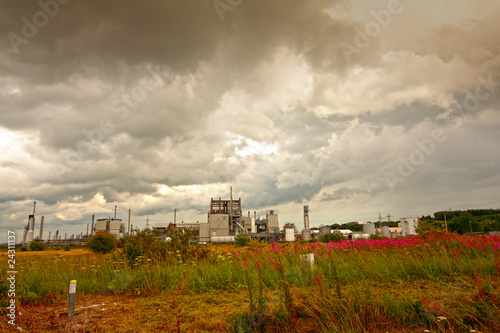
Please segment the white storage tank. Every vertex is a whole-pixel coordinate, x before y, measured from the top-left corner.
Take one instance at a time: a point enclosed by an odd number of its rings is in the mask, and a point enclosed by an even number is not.
[[[402,236],[415,235],[417,234],[416,229],[418,226],[418,218],[416,217],[406,217],[401,219],[401,224]]]
[[[388,238],[390,238],[390,228],[387,226],[383,226],[382,229],[382,236]]]
[[[288,242],[294,242],[295,240],[295,229],[293,228],[285,228],[285,241]]]
[[[363,224],[363,234],[375,234],[376,232],[375,224],[370,222]]]
[[[331,226],[321,226],[319,229],[319,236],[322,236],[326,234],[330,234],[331,232]]]
[[[211,238],[211,242],[214,243],[234,243],[235,241],[235,236],[212,236]]]
[[[370,239],[370,234],[353,234],[353,240],[364,239]]]
[[[311,234],[309,230],[303,230],[302,233],[302,240],[306,242],[310,240]]]

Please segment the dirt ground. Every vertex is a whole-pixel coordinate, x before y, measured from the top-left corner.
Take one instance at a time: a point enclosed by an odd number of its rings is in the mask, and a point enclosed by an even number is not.
[[[245,294],[243,291],[241,294],[199,295],[188,294],[182,295],[171,294],[166,296],[162,295],[150,295],[146,297],[134,295],[110,295],[80,296],[76,302],[74,318],[70,321],[68,317],[68,301],[61,300],[51,305],[21,305],[16,323],[18,327],[15,331],[40,332],[225,332],[228,328],[228,318],[234,314],[240,313],[248,307]],[[10,328],[3,327],[5,332],[11,331]]]

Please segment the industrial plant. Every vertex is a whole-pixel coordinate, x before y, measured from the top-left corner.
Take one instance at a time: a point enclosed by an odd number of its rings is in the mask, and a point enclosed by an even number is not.
[[[318,238],[326,234],[338,233],[350,239],[370,238],[370,235],[377,234],[386,238],[411,235],[415,235],[418,224],[418,217],[405,217],[401,218],[397,227],[382,226],[380,213],[378,222],[368,222],[363,224],[363,230],[355,232],[348,229],[338,229],[332,230],[331,226],[310,227],[309,205],[303,205],[303,229],[298,230],[296,224],[289,222],[280,224],[278,210],[267,210],[264,217],[257,217],[257,212],[243,214],[242,198],[234,199],[230,186],[229,199],[211,198],[206,222],[177,222],[176,215],[176,210],[174,210],[174,220],[166,225],[156,225],[151,228],[157,231],[163,239],[168,239],[168,234],[174,230],[186,228],[194,230],[199,243],[206,243],[235,242],[235,237],[239,235],[246,235],[259,240],[269,242],[292,242],[298,239],[305,241]],[[50,231],[46,241],[59,243],[70,242],[76,242],[85,243],[92,235],[107,233],[119,239],[134,232],[130,222],[131,210],[128,210],[128,227],[116,216],[117,206],[115,205],[114,217],[96,218],[93,214],[91,225],[87,224],[87,234],[82,233],[69,235],[65,233],[64,238],[58,229],[52,237]],[[33,214],[28,216],[28,221],[24,231],[23,244],[29,244],[34,240],[44,241],[43,233],[44,221],[44,216],[41,217],[39,235],[35,237],[35,200],[33,208]]]

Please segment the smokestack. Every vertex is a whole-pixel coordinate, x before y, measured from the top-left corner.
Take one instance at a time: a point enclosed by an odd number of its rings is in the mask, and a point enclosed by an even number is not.
[[[49,231],[48,243],[50,243],[51,235],[51,231]]]
[[[44,216],[42,216],[41,219],[40,232],[39,236],[39,240],[43,242],[43,234],[44,220]]]
[[[174,209],[174,224],[176,224],[176,209]]]
[[[115,205],[114,218],[116,220],[117,206],[118,205]]]
[[[131,214],[131,209],[129,209],[128,214],[128,235],[130,235],[130,233],[131,229],[130,231],[131,226],[130,222]]]
[[[86,232],[88,238],[89,234],[89,223],[87,223],[87,234]]]
[[[33,219],[31,227],[31,231],[33,232],[34,235],[35,219],[35,215],[36,201],[34,201],[33,210]]]
[[[28,245],[29,244],[33,241],[34,225],[34,215],[29,215],[28,226],[27,228],[25,241]]]
[[[91,236],[93,236],[94,232],[94,214],[92,214],[92,219],[91,232]]]
[[[304,211],[304,228],[305,230],[309,230],[309,207],[308,205],[304,205],[303,207]]]

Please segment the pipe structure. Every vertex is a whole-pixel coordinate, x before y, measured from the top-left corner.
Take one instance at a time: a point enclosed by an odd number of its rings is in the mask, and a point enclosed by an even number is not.
[[[229,216],[229,224],[230,232],[234,231],[233,230],[233,229],[232,222],[233,224],[232,217],[232,208],[233,204],[232,197],[232,186],[230,186],[230,199]]]

